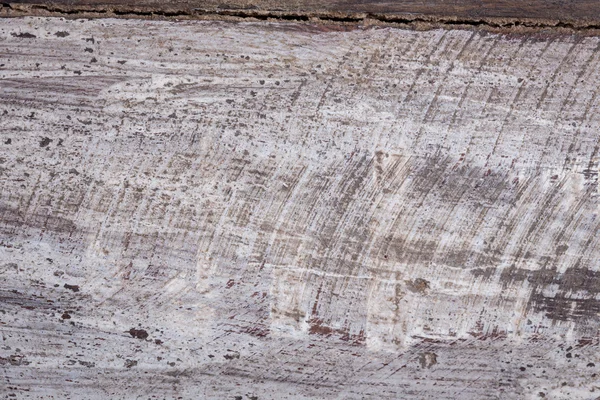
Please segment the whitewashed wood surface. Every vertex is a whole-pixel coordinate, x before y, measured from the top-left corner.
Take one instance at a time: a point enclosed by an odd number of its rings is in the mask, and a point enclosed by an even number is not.
[[[110,19],[82,20],[26,18],[0,20],[0,394],[10,398],[357,399],[596,399],[599,395],[600,262],[598,200],[600,38],[542,32],[526,35],[505,35],[463,30],[417,31],[285,23],[167,22]]]

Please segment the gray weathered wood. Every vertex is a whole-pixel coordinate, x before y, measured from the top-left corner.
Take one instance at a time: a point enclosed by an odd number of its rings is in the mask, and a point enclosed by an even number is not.
[[[26,398],[251,398],[588,399],[598,397],[600,281],[598,240],[599,37],[541,34],[524,36],[441,29],[422,32],[384,28],[344,30],[336,26],[268,23],[180,22],[27,18],[2,20],[0,27],[0,335],[1,394]]]

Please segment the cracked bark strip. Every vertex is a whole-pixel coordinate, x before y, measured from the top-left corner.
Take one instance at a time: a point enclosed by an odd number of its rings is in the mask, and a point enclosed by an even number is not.
[[[287,21],[359,26],[368,25],[378,25],[416,28],[420,30],[439,28],[453,29],[458,28],[474,28],[493,31],[524,32],[546,29],[581,32],[597,35],[600,29],[600,6],[597,2],[585,0],[572,1],[567,4],[545,0],[537,0],[528,2],[488,0],[483,1],[403,1],[382,3],[375,1],[316,2],[308,0],[296,1],[288,4],[280,2],[235,0],[222,1],[174,0],[166,2],[157,2],[152,0],[136,1],[124,0],[113,2],[102,0],[87,0],[74,2],[65,0],[44,1],[36,0],[20,0],[1,3],[0,17],[49,16],[76,18],[115,18],[231,20],[236,21],[250,20]]]

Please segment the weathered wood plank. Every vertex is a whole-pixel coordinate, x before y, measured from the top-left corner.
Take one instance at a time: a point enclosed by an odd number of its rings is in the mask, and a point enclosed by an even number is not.
[[[500,35],[471,31],[371,29],[344,31],[322,25],[139,21],[133,20],[4,19],[0,27],[0,310],[2,393],[27,398],[130,398],[151,396],[193,398],[297,398],[512,399],[535,398],[590,399],[597,395],[600,296],[598,193],[600,38],[569,35]]]

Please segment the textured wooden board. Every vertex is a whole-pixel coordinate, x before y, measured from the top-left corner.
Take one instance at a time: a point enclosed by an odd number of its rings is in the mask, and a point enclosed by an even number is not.
[[[413,31],[385,28],[347,30],[325,25],[24,18],[2,20],[0,27],[0,344],[0,393],[25,398],[256,398],[593,399],[598,393],[600,299],[598,185],[600,38],[541,34],[524,36],[456,30]]]
[[[466,22],[481,22],[481,19],[540,20],[554,24],[559,21],[571,24],[594,24],[596,29],[600,23],[600,3],[595,0],[531,0],[527,1],[515,0],[396,0],[392,1],[370,0],[341,0],[337,1],[307,0],[282,1],[270,0],[172,0],[166,1],[146,0],[12,0],[5,3],[17,7],[21,5],[35,5],[39,9],[54,10],[69,13],[80,11],[90,11],[130,13],[140,12],[148,15],[165,13],[170,15],[185,14],[195,15],[202,12],[228,14],[243,16],[268,15],[295,18],[312,15],[327,19],[355,19],[365,15],[384,20],[393,20],[398,18],[410,20],[418,16],[435,17]]]

